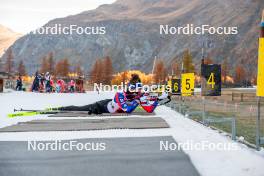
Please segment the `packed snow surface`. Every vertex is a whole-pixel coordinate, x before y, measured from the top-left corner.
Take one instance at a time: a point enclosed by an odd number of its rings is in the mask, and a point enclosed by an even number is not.
[[[164,129],[130,129],[102,130],[88,131],[34,132],[4,133],[0,133],[0,141],[7,141],[48,140],[63,140],[89,138],[106,138],[129,137],[141,137],[164,136],[172,136],[178,144],[191,144],[181,148],[189,155],[194,165],[202,176],[259,176],[264,176],[264,168],[263,170],[264,160],[263,151],[259,152],[249,148],[242,144],[232,141],[230,138],[211,129],[184,117],[178,113],[165,106],[161,106],[156,109],[156,116],[162,117],[169,124],[170,128]],[[35,119],[46,119],[47,115],[41,115],[29,117],[17,117],[12,119],[7,118],[7,114],[12,112],[14,108],[39,109],[43,109],[49,107],[55,107],[69,105],[83,105],[107,98],[112,98],[114,93],[101,93],[99,96],[96,92],[91,92],[84,94],[45,94],[21,92],[12,92],[0,94],[0,126],[2,127],[18,123],[18,122],[27,121]],[[232,147],[227,149],[211,148],[195,148],[203,143],[214,145],[227,146]],[[108,117],[97,117],[100,118],[110,118]]]

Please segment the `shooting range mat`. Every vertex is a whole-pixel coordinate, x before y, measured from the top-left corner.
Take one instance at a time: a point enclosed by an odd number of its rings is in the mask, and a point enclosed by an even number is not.
[[[17,175],[22,176],[57,176],[61,175],[66,176],[71,176],[75,175],[82,176],[86,176],[90,175],[95,176],[141,176],[145,175],[154,176],[199,176],[198,172],[187,155],[182,150],[168,151],[161,151],[159,147],[161,141],[167,141],[170,143],[177,143],[172,137],[168,136],[162,137],[153,137],[131,138],[119,138],[87,139],[75,140],[79,143],[100,143],[102,142],[106,144],[106,149],[103,151],[91,151],[83,150],[79,151],[75,150],[69,151],[27,151],[27,141],[20,141],[16,142],[10,141],[4,142],[6,141],[0,142],[0,157],[1,161],[0,168],[0,175],[3,176]],[[61,141],[65,143],[70,141]]]
[[[124,113],[105,113],[97,115],[92,114],[90,115],[86,112],[79,112],[75,111],[73,112],[62,112],[50,115],[47,117],[88,117],[105,116],[137,116],[135,115],[151,116],[155,115],[155,113],[139,112],[134,112],[130,114]]]
[[[125,117],[123,118],[116,118],[94,119],[58,119],[36,120],[25,122],[21,122],[15,125],[10,126],[6,127],[0,129],[0,132],[23,132],[46,131],[79,131],[94,130],[117,129],[139,129],[162,128],[168,128],[169,126],[163,118],[157,117]]]

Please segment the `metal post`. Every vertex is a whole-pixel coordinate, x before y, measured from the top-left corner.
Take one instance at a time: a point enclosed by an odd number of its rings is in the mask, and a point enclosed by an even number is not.
[[[186,96],[183,100],[182,113],[184,116],[186,109],[186,101],[187,97]]]
[[[257,97],[257,112],[256,127],[256,144],[257,150],[260,150],[260,97]]]
[[[241,99],[240,97],[242,103],[243,101],[243,93],[241,93]]]
[[[182,104],[182,97],[179,105],[179,113],[181,113],[181,112],[182,106],[181,108]]]
[[[236,119],[234,118],[233,117],[231,122],[232,128],[232,140],[236,140]]]
[[[202,97],[203,101],[203,108],[202,121],[204,124],[205,120],[205,97]]]

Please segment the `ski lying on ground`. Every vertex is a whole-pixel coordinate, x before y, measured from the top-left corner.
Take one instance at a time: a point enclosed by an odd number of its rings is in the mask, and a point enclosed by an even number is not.
[[[88,114],[88,111],[64,111],[48,109],[44,110],[36,110],[24,109],[20,108],[22,109],[14,109],[14,113],[11,113],[7,115],[10,118],[26,116],[44,115],[50,115],[48,114],[52,115],[60,113],[70,113],[79,112],[77,113],[82,112],[84,114]]]
[[[57,111],[26,111],[22,112],[24,111],[18,111],[20,112],[17,111],[19,110],[15,111],[15,112],[19,112],[17,113],[11,113],[7,115],[9,118],[19,117],[26,116],[32,116],[39,115],[52,114],[60,113]]]

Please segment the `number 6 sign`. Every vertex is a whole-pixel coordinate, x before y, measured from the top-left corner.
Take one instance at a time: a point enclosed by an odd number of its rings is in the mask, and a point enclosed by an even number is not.
[[[181,79],[172,79],[171,83],[172,85],[172,94],[175,95],[181,95]]]

